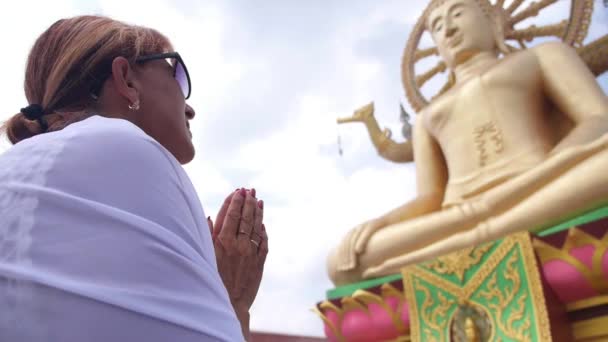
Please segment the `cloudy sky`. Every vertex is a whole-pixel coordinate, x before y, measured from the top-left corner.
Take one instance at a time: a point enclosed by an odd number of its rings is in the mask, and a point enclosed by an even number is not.
[[[0,120],[5,120],[27,104],[22,89],[26,56],[36,37],[57,19],[82,14],[101,14],[132,23],[153,27],[168,35],[187,64],[193,79],[193,92],[190,103],[198,113],[192,127],[198,155],[186,168],[196,187],[207,212],[213,216],[224,197],[238,187],[255,187],[266,203],[266,224],[271,241],[265,276],[252,315],[252,329],[297,334],[322,335],[321,321],[309,311],[331,286],[325,272],[325,257],[346,232],[358,223],[382,213],[414,197],[415,172],[412,165],[388,163],[377,156],[362,125],[336,126],[335,117],[349,115],[360,106],[375,100],[377,118],[382,126],[391,127],[399,140],[399,102],[410,111],[400,81],[401,56],[408,34],[426,3],[421,0],[319,0],[297,1],[273,0],[260,1],[162,0],[135,1],[117,0],[56,0],[50,1],[14,1],[0,13],[0,43],[3,48],[4,75],[1,86]],[[608,10],[598,0],[589,39],[608,33]],[[543,22],[558,22],[568,14],[569,0],[560,0],[556,6],[543,14]],[[345,153],[338,155],[338,133]],[[608,79],[605,75],[599,82],[608,91]],[[2,140],[0,151],[9,146]]]

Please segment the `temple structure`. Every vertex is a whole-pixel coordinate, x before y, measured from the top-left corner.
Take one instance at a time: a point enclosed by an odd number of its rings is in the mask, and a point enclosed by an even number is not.
[[[608,174],[608,100],[595,78],[608,70],[608,34],[589,44],[584,44],[593,11],[594,0],[570,0],[570,16],[561,22],[544,26],[519,27],[557,1],[545,0],[530,3],[519,0],[432,0],[420,17],[406,45],[401,69],[406,96],[417,113],[411,139],[401,144],[393,141],[389,130],[381,130],[373,115],[373,103],[337,122],[364,122],[381,157],[396,162],[415,162],[418,197],[351,230],[327,259],[328,274],[337,287],[314,309],[325,324],[328,339],[335,341],[597,341],[608,339]],[[446,74],[444,86],[435,94],[426,98],[420,89],[429,79]],[[423,60],[440,57],[438,64],[419,76],[414,66]],[[428,32],[436,46],[420,47],[421,37]]]

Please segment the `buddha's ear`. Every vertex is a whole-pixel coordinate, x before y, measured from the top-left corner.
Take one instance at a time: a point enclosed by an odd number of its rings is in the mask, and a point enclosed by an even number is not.
[[[514,51],[514,49],[508,46],[506,43],[504,28],[506,27],[506,23],[504,21],[505,18],[499,14],[499,9],[493,6],[492,7],[489,20],[491,21],[490,25],[492,29],[497,50],[501,53],[505,55],[510,53]]]

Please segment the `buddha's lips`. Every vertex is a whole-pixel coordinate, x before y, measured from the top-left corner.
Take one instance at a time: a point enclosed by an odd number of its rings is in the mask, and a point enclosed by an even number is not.
[[[453,48],[460,44],[462,41],[463,40],[461,35],[457,35],[459,36],[454,36],[454,37],[448,40],[448,45]]]

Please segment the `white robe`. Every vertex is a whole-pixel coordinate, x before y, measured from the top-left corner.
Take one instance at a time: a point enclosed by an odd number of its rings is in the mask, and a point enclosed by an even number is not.
[[[57,132],[42,134],[20,142],[0,156],[0,341],[46,341],[50,342],[111,341],[243,341],[241,329],[217,270],[213,246],[203,210],[192,184],[181,166],[167,150],[136,126],[125,120],[94,116]]]

